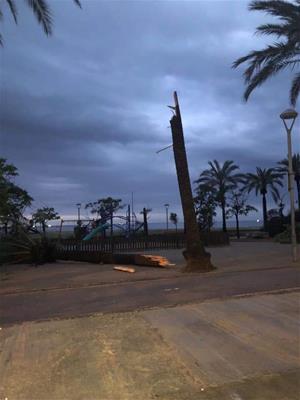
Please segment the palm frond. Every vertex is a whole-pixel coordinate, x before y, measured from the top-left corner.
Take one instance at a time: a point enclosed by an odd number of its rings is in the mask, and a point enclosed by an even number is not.
[[[251,75],[247,69],[245,73],[246,77],[245,80],[248,84],[244,93],[244,99],[247,101],[250,95],[253,91],[255,89],[260,86],[268,79],[272,76],[277,74],[280,70],[285,69],[289,64],[286,62],[282,62],[284,63],[270,61],[253,76],[249,76]],[[252,74],[252,69],[251,72]]]
[[[290,1],[280,0],[255,0],[250,3],[249,9],[252,11],[265,11],[266,13],[279,18],[282,23],[276,24],[264,24],[256,28],[256,33],[270,35],[274,34],[278,37],[282,38],[282,41],[272,44],[261,50],[251,52],[245,56],[238,59],[232,64],[232,68],[236,68],[242,64],[247,63],[247,67],[244,72],[244,77],[246,88],[244,95],[245,100],[247,101],[251,93],[268,79],[284,69],[289,68],[293,69],[299,66],[300,42],[300,1],[298,0],[294,3]],[[300,92],[299,73],[293,81],[290,93],[290,100],[292,105],[295,105]]]
[[[17,13],[18,15],[16,5],[14,1],[15,0],[6,0],[7,3],[10,9],[12,15],[15,21],[16,24],[17,22]]]
[[[276,204],[280,198],[280,194],[277,188],[276,187],[272,187],[271,190],[271,194],[273,199]]]
[[[266,66],[271,64],[276,72],[276,68],[282,67],[284,62],[291,61],[297,54],[294,44],[281,42],[276,42],[272,45],[270,45],[265,49],[258,51],[252,52],[252,60],[249,67],[246,70],[244,74],[245,80],[250,80],[253,74]],[[248,70],[251,70],[251,74],[250,74]]]
[[[296,14],[299,13],[298,6],[290,2],[282,0],[254,0],[249,5],[249,11],[264,11],[268,14],[278,17],[282,19],[289,19]]]
[[[296,74],[292,82],[292,85],[290,91],[290,101],[293,106],[295,106],[299,95],[300,89],[300,73],[299,73],[297,74]]]
[[[75,4],[81,8],[82,8],[81,4],[79,0],[73,0]]]
[[[232,160],[226,160],[223,165],[222,169],[223,173],[228,175],[232,173],[234,171],[240,168],[236,165],[234,163]]]
[[[289,27],[285,24],[279,25],[281,24],[263,24],[265,25],[261,25],[256,28],[256,34],[269,35],[276,35],[279,39],[279,37],[288,35],[289,31]]]
[[[236,60],[232,65],[233,68],[236,68],[240,65],[245,62],[249,62],[249,66],[248,66],[243,74],[246,85],[252,80],[256,78],[253,76],[259,74],[264,68],[266,73],[268,69],[271,75],[276,73],[280,70],[289,66],[295,67],[293,66],[298,63],[297,59],[293,59],[297,53],[295,49],[295,46],[290,43],[277,42],[263,50],[255,51],[250,52],[247,56],[242,57]]]
[[[1,32],[0,35],[0,46],[3,47],[3,38]]]
[[[215,174],[218,174],[221,168],[220,169],[220,165],[218,161],[217,160],[213,160],[213,161],[214,162],[210,161],[208,163],[211,168],[213,172],[214,171]]]
[[[46,35],[51,35],[52,33],[52,18],[50,9],[46,1],[44,0],[26,0],[28,4],[32,9],[34,14],[36,17],[38,21],[42,26]]]

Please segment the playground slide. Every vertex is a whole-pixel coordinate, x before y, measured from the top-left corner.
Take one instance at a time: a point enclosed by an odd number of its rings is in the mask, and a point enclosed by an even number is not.
[[[96,237],[97,233],[102,232],[109,227],[109,224],[107,223],[103,224],[101,224],[90,232],[90,233],[83,238],[83,241],[86,241],[92,239],[95,235]]]

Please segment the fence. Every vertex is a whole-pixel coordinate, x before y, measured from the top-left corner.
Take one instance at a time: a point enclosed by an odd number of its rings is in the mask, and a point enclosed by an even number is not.
[[[161,234],[145,236],[137,236],[130,238],[120,237],[93,239],[89,241],[82,241],[71,239],[64,239],[57,243],[56,247],[57,251],[57,256],[64,258],[72,254],[85,253],[83,254],[94,253],[104,254],[107,253],[123,253],[135,251],[174,249],[184,248],[186,243],[186,239],[184,234],[178,233],[180,234]],[[229,236],[221,232],[214,231],[209,233],[201,233],[201,238],[206,246],[212,246],[229,245]]]
[[[184,235],[152,235],[150,236],[138,236],[130,238],[120,237],[93,239],[89,241],[83,241],[68,239],[61,240],[57,245],[57,250],[69,251],[105,252],[103,253],[111,252],[121,252],[136,251],[150,249],[168,249],[183,248],[185,245],[185,239]]]

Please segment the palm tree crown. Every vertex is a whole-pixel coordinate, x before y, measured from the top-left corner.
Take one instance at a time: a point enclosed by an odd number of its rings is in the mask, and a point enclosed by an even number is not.
[[[294,174],[294,178],[296,182],[297,189],[298,195],[298,208],[300,208],[300,154],[298,153],[297,153],[293,155],[292,160],[292,166]],[[280,173],[288,174],[288,165],[289,167],[288,159],[285,159],[278,162],[279,166],[277,169]]]
[[[247,55],[238,59],[233,64],[234,69],[244,63],[249,63],[244,73],[246,88],[244,95],[245,100],[247,101],[252,91],[263,83],[269,78],[285,68],[289,68],[293,69],[299,66],[300,58],[300,0],[296,0],[292,2],[281,0],[258,0],[250,3],[249,10],[263,11],[279,19],[278,23],[274,24],[265,24],[257,27],[256,33],[266,35],[275,35],[280,40],[268,46],[264,49],[251,52]],[[300,90],[300,73],[296,72],[290,90],[290,103],[295,106]]]
[[[225,161],[223,165],[222,165],[216,160],[208,162],[210,169],[204,170],[201,174],[199,179],[194,182],[201,184],[205,184],[216,189],[221,197],[229,191],[236,187],[236,184],[241,181],[244,175],[240,173],[233,174],[233,172],[240,168],[236,165],[230,160]]]
[[[225,161],[223,165],[222,165],[216,160],[213,161],[209,161],[210,168],[202,172],[198,180],[194,181],[199,185],[207,185],[216,190],[216,199],[220,204],[222,209],[223,225],[223,230],[226,231],[226,214],[225,210],[226,204],[226,194],[237,186],[238,183],[243,181],[244,174],[238,173],[233,173],[240,168],[236,165],[230,160]]]
[[[267,194],[268,190],[270,191],[275,202],[280,198],[280,194],[277,186],[283,187],[282,179],[283,175],[274,168],[262,169],[258,167],[256,169],[256,174],[250,173],[246,174],[245,179],[246,177],[246,182],[245,187],[248,192],[255,191],[256,196],[258,193],[263,194]]]
[[[29,6],[32,10],[39,24],[41,24],[46,35],[52,35],[52,15],[51,10],[48,4],[47,0],[24,0]],[[18,21],[18,10],[16,4],[16,0],[5,0],[10,10],[16,24]],[[77,6],[81,7],[80,0],[72,0]],[[0,33],[0,45],[3,45],[2,35]],[[3,15],[1,8],[0,9],[0,20],[2,19]]]
[[[280,195],[278,187],[282,187],[283,185],[282,181],[283,175],[274,168],[263,169],[256,167],[256,174],[250,173],[246,174],[245,179],[245,188],[248,192],[255,191],[255,195],[262,194],[262,199],[263,211],[264,225],[265,231],[267,228],[267,203],[266,196],[269,190],[271,194],[275,202],[276,202],[280,199]]]
[[[294,153],[292,159],[292,164],[295,180],[300,180],[300,153]],[[278,171],[284,173],[288,173],[288,165],[289,167],[288,159],[284,159],[280,161],[277,163],[281,166],[279,168],[278,166]]]

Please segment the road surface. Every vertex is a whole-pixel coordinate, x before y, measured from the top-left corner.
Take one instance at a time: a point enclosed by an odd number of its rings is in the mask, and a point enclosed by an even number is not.
[[[180,304],[202,302],[206,300],[280,290],[300,288],[299,281],[299,267],[286,267],[254,271],[230,272],[215,274],[194,274],[160,280],[137,282],[132,282],[65,289],[44,290],[25,293],[2,295],[0,305],[0,326],[10,325],[30,321],[46,320],[56,318],[69,318],[90,315],[97,313],[122,312],[148,308],[174,306]]]

